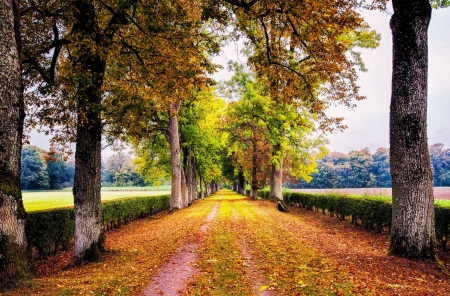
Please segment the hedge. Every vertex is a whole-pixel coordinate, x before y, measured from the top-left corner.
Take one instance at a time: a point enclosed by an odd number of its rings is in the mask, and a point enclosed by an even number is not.
[[[331,193],[322,194],[285,191],[283,194],[283,198],[286,204],[304,207],[313,210],[320,211],[324,214],[327,213],[331,216],[336,216],[343,221],[347,218],[351,218],[351,222],[357,225],[360,224],[367,228],[376,229],[378,232],[389,231],[392,223],[392,201],[391,197],[383,196],[367,196],[351,195]],[[437,239],[441,244],[445,252],[446,250],[446,245],[449,233],[450,219],[450,202],[442,200],[435,200],[435,226]],[[257,195],[264,199],[269,199],[269,190],[259,190]]]
[[[56,209],[41,211],[31,212],[27,214],[26,227],[26,232],[29,248],[35,247],[41,259],[52,253],[56,253],[60,248],[67,249],[74,235],[75,221],[75,217],[73,208],[65,208],[63,209]],[[102,203],[102,209],[105,232],[113,228],[118,228],[124,223],[151,215],[163,210],[169,209],[170,205],[170,195],[164,195],[160,196],[136,197]]]

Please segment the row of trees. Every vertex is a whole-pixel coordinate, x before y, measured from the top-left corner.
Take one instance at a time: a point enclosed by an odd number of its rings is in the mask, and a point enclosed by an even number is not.
[[[385,148],[380,148],[372,155],[368,148],[358,151],[354,150],[346,154],[337,152],[333,152],[325,156],[324,158],[317,161],[317,172],[313,173],[311,182],[308,183],[301,179],[296,183],[290,183],[288,187],[295,188],[363,188],[372,187],[383,188],[392,186],[390,171],[389,156],[389,149]],[[450,186],[450,149],[445,149],[442,143],[430,145],[429,150],[433,174],[434,186]]]
[[[204,137],[203,131],[191,133],[197,122],[186,122],[186,132],[180,118],[185,114],[187,118],[201,96],[208,91],[213,82],[204,75],[216,69],[209,56],[218,52],[221,44],[227,37],[246,36],[249,41],[247,51],[250,63],[257,76],[264,76],[265,89],[270,92],[272,99],[299,103],[304,109],[320,118],[320,124],[329,128],[340,128],[340,119],[327,118],[324,112],[330,100],[351,106],[351,100],[361,98],[357,93],[355,66],[363,65],[354,49],[370,33],[356,9],[368,6],[362,1],[332,4],[310,1],[298,6],[297,2],[235,1],[103,1],[98,3],[91,0],[63,1],[30,1],[15,4],[17,21],[10,23],[20,38],[19,19],[22,26],[22,42],[18,39],[12,40],[18,54],[18,70],[23,64],[23,76],[26,89],[27,120],[28,126],[45,125],[56,135],[53,142],[54,147],[68,140],[76,142],[74,189],[74,199],[76,218],[74,250],[71,264],[76,265],[96,259],[105,246],[101,226],[100,192],[101,182],[101,137],[104,130],[107,137],[120,139],[131,142],[137,147],[155,147],[162,144],[169,149],[172,185],[171,210],[181,209],[189,204],[194,192],[195,177],[204,178],[203,183],[212,183],[221,173],[216,167],[218,156],[214,155],[216,145],[197,140]],[[230,36],[225,36],[226,27],[236,28]],[[155,155],[154,161],[164,161],[168,156]],[[12,105],[23,111],[23,103]],[[20,119],[16,130],[21,131]],[[16,201],[21,204],[19,192]]]
[[[356,47],[376,47],[378,37],[363,21],[359,10],[384,8],[385,1],[301,1],[246,1],[228,0],[198,1],[108,0],[104,1],[82,0],[68,1],[2,0],[0,7],[0,36],[1,72],[0,139],[0,283],[7,284],[29,270],[24,224],[25,217],[20,190],[20,157],[25,105],[28,111],[27,126],[45,125],[54,134],[53,147],[66,145],[67,141],[76,141],[74,188],[75,222],[75,237],[71,266],[98,259],[105,246],[100,202],[102,132],[110,139],[118,138],[134,145],[143,161],[138,168],[144,172],[158,167],[150,164],[169,162],[172,183],[171,210],[183,209],[195,198],[197,177],[215,191],[220,172],[218,166],[221,148],[216,126],[206,121],[222,102],[218,99],[210,100],[213,82],[206,76],[217,68],[209,58],[218,52],[222,43],[228,38],[246,37],[248,63],[254,74],[253,81],[239,78],[236,85],[242,100],[231,105],[227,116],[230,127],[228,144],[234,146],[227,154],[233,161],[236,173],[246,174],[249,158],[253,198],[258,182],[258,156],[275,176],[281,173],[285,162],[293,162],[288,143],[309,134],[309,130],[327,131],[344,128],[341,118],[329,118],[324,111],[331,103],[354,107],[354,100],[363,99],[358,93],[356,68],[365,69]],[[394,38],[393,94],[391,108],[391,158],[393,182],[394,213],[414,213],[407,221],[418,221],[418,225],[411,227],[401,219],[394,219],[393,236],[391,253],[413,257],[435,257],[430,213],[425,219],[415,219],[421,208],[431,208],[429,184],[419,183],[432,175],[413,175],[428,171],[413,169],[428,162],[413,163],[417,156],[428,158],[423,146],[426,137],[423,126],[426,100],[426,79],[417,70],[416,59],[426,66],[426,30],[429,18],[430,4],[426,0],[409,2],[394,1],[394,14],[391,22]],[[413,211],[405,211],[402,201],[412,196],[420,201]],[[281,187],[280,178],[274,178],[273,189]],[[235,28],[231,35],[226,35],[229,27]],[[23,85],[27,92],[23,101]],[[403,106],[411,106],[412,110],[404,110]]]
[[[251,197],[257,199],[257,190],[270,184],[272,198],[278,199],[284,208],[281,188],[284,177],[300,177],[310,181],[310,175],[314,170],[316,165],[315,160],[323,156],[325,139],[321,136],[313,137],[312,132],[316,130],[313,116],[307,109],[297,105],[275,101],[265,87],[261,78],[258,79],[249,73],[245,72],[241,65],[233,64],[235,75],[224,87],[230,97],[239,99],[229,104],[224,119],[223,128],[227,141],[227,156],[226,161],[230,164],[224,166],[224,174],[231,181],[236,184],[238,192],[244,193],[246,185],[246,180],[250,180]]]

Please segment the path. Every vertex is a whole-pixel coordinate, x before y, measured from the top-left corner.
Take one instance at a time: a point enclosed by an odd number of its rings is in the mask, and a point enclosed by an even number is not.
[[[417,262],[386,256],[388,237],[319,213],[302,209],[292,208],[293,213],[288,214],[277,211],[273,204],[265,201],[253,201],[229,191],[219,191],[215,196],[196,202],[189,208],[155,219],[145,219],[131,223],[120,229],[107,233],[108,252],[102,262],[87,265],[79,268],[63,271],[56,265],[39,269],[41,277],[30,281],[6,295],[186,295],[424,295],[444,295],[450,291],[450,283],[433,263]],[[68,253],[59,256],[62,265],[71,258]],[[445,264],[450,263],[445,256]]]
[[[196,276],[200,274],[201,272],[197,264],[198,256],[197,252],[199,247],[197,243],[191,243],[181,247],[181,249],[173,255],[167,263],[158,269],[150,284],[146,287],[141,295],[143,296],[160,295],[174,295],[181,294],[186,290],[188,283],[194,281]],[[216,204],[208,215],[205,222],[206,222],[201,228],[201,233],[204,234],[208,229],[210,223],[209,222],[213,220],[217,213],[219,207],[219,203]],[[222,201],[222,195],[218,198]]]

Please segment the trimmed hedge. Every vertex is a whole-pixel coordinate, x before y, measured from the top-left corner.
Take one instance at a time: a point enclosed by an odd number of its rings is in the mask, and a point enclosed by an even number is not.
[[[331,216],[336,216],[343,221],[347,218],[351,218],[351,222],[357,225],[360,224],[366,228],[375,229],[379,232],[390,230],[392,221],[392,201],[391,197],[383,196],[367,196],[351,195],[330,193],[322,194],[285,191],[283,194],[283,198],[286,204],[291,205],[304,207],[311,210],[321,211],[323,215],[327,213]],[[449,233],[450,219],[450,202],[443,200],[435,200],[435,218],[436,236],[445,251]],[[260,190],[257,195],[264,199],[269,199],[269,190]]]
[[[113,228],[119,228],[122,223],[127,223],[131,221],[149,216],[163,210],[168,210],[170,207],[170,195],[160,195],[162,196],[140,197],[136,197],[113,201],[109,201],[102,204],[103,220],[105,224],[105,230],[109,230]]]
[[[74,235],[75,222],[73,209],[56,209],[52,210],[32,212],[27,214],[26,225],[26,234],[29,248],[35,247],[38,252],[40,257],[43,258],[52,253],[55,253],[62,247],[65,251],[68,247],[70,242]]]
[[[29,248],[35,247],[40,257],[43,258],[53,253],[55,253],[61,248],[65,250],[67,249],[74,235],[75,221],[75,217],[73,208],[66,208],[62,209],[57,209],[42,211],[31,212],[27,214],[26,227],[26,232]],[[102,209],[105,231],[109,230],[113,228],[118,228],[124,223],[151,215],[163,210],[169,209],[170,205],[170,195],[164,195],[160,196],[136,197],[102,203]]]

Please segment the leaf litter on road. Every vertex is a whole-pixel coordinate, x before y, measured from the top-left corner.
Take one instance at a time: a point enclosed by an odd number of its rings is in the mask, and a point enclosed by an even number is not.
[[[197,245],[198,261],[188,263],[198,265],[199,273],[188,285],[187,290],[181,292],[186,295],[443,295],[450,291],[450,284],[444,273],[433,263],[407,260],[386,255],[389,237],[322,214],[304,209],[292,208],[292,214],[280,213],[271,202],[255,201],[229,191],[223,190],[203,201],[197,201],[190,207],[170,215],[162,215],[157,219],[144,219],[130,223],[124,227],[107,233],[107,251],[102,261],[67,270],[61,270],[70,259],[70,252],[63,253],[38,263],[38,277],[25,282],[17,288],[7,291],[4,295],[140,295],[156,275],[158,269],[167,264],[175,253],[186,245],[193,244]],[[448,256],[442,253],[444,264],[449,264]],[[217,214],[206,221],[214,208]],[[178,277],[174,269],[171,277]]]

